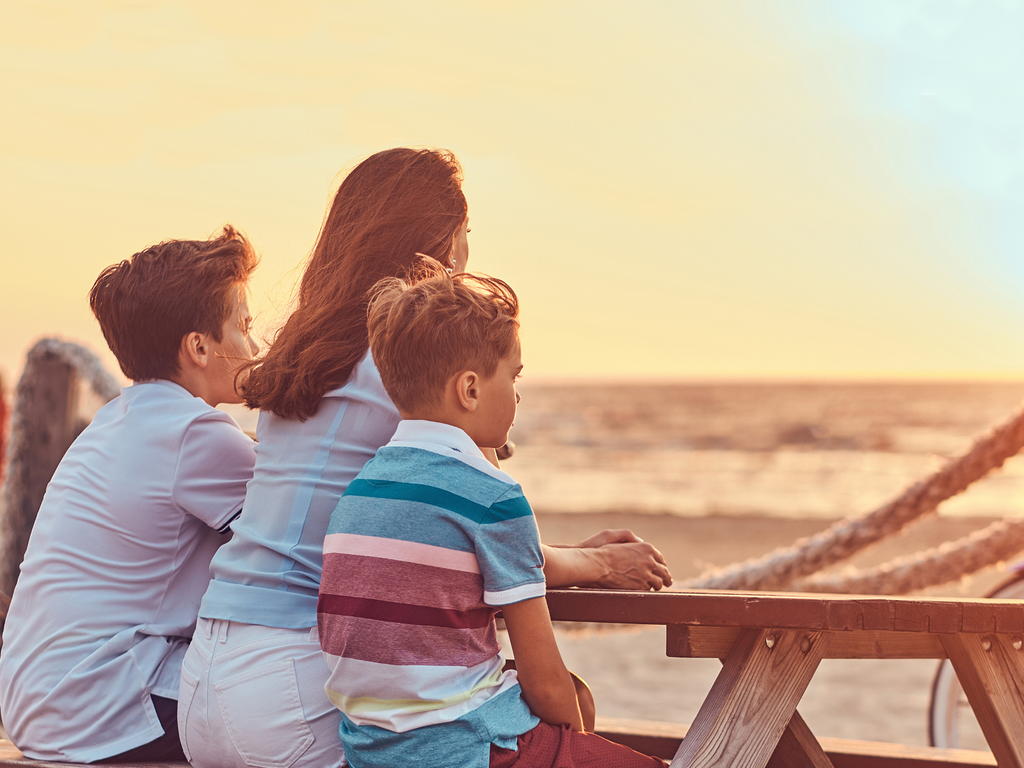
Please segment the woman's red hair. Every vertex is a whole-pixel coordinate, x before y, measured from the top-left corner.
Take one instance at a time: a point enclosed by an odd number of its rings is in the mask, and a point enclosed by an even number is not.
[[[242,389],[247,406],[272,412],[279,417],[305,419],[315,414],[323,394],[345,383],[368,348],[367,313],[370,289],[382,278],[407,276],[419,261],[418,251],[443,262],[451,252],[458,231],[467,216],[467,204],[461,188],[462,170],[454,155],[444,150],[397,148],[379,152],[360,163],[346,177],[335,196],[300,283],[297,306],[265,355],[251,362],[251,374]]]

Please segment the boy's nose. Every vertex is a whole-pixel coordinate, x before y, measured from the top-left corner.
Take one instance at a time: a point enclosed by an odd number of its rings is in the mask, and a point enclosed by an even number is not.
[[[521,400],[521,395],[520,395],[517,390],[516,395],[516,399],[517,405]]]
[[[248,337],[248,344],[250,348],[252,356],[256,356],[260,351],[260,347],[255,343],[251,337]]]

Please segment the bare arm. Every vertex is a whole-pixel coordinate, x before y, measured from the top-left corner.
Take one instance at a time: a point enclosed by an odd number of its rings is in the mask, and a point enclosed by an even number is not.
[[[659,590],[672,584],[672,577],[662,554],[653,546],[641,540],[629,530],[605,530],[572,547],[542,545],[545,558],[544,572],[548,587],[591,586],[607,588]]]
[[[502,611],[515,658],[517,672],[524,699],[533,713],[544,722],[553,725],[569,724],[573,730],[582,732],[584,729],[574,683],[560,656],[555,639],[545,598],[539,597],[504,606]]]
[[[554,546],[542,545],[545,558],[544,572],[547,586],[553,588],[580,586],[626,589],[659,590],[672,584],[672,578],[663,555],[653,546],[644,542],[627,529],[601,531],[573,547],[558,545]],[[491,464],[500,469],[497,451],[492,448],[481,448],[483,455]]]

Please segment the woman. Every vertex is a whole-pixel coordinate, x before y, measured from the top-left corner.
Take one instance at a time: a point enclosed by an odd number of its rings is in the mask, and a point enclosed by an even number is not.
[[[248,406],[260,409],[256,468],[232,540],[219,550],[211,566],[213,581],[202,602],[196,634],[183,663],[179,708],[179,729],[185,752],[194,766],[320,767],[344,764],[337,730],[341,716],[322,690],[329,673],[316,637],[316,610],[322,563],[322,543],[331,512],[352,478],[391,436],[401,418],[382,386],[368,350],[366,315],[369,290],[380,278],[405,275],[424,253],[461,272],[469,258],[467,204],[461,189],[461,168],[453,155],[445,151],[398,148],[377,153],[358,165],[341,183],[301,281],[297,307],[266,354],[255,361],[244,390]],[[604,531],[575,548],[545,548],[545,576],[552,587],[584,584],[657,589],[672,582],[659,552],[626,531]]]

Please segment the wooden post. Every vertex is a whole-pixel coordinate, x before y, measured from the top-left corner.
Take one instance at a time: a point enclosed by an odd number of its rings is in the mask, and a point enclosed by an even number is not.
[[[795,712],[797,704],[825,652],[832,633],[791,630],[768,630],[744,629],[724,662],[724,666],[671,763],[671,768],[693,768],[739,766],[762,768],[766,766]],[[809,758],[799,765],[815,765]]]
[[[941,638],[957,676],[1000,768],[1022,768],[1024,764],[1024,649],[1021,638],[999,634],[952,634]]]
[[[11,424],[7,471],[3,491],[3,506],[0,510],[0,593],[7,597],[12,595],[30,534],[46,488],[60,460],[84,424],[76,416],[80,380],[73,365],[55,353],[47,351],[36,354],[34,349],[28,356],[25,369],[18,384],[13,418]]]
[[[6,390],[2,377],[0,377],[0,487],[2,489],[7,459],[7,450],[8,428],[9,414],[6,394]]]

